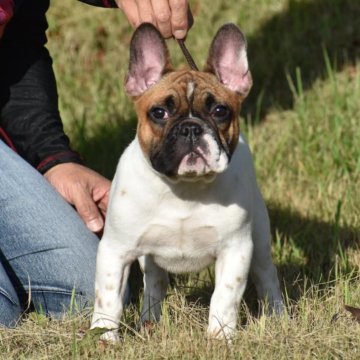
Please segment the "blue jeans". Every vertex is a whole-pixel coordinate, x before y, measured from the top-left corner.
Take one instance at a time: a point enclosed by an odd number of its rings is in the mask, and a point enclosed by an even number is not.
[[[51,316],[59,317],[69,309],[74,294],[74,303],[80,310],[92,303],[94,295],[94,285],[96,254],[99,239],[89,231],[77,213],[38,172],[0,141],[0,326],[14,326],[30,303],[32,308]]]

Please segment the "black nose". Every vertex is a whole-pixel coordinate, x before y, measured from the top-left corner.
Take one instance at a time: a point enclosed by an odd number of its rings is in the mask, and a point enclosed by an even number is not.
[[[181,125],[179,135],[189,141],[196,141],[203,132],[202,128],[199,124],[192,122],[183,122]]]

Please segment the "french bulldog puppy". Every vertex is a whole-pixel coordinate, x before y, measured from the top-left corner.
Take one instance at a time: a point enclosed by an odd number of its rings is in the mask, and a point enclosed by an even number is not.
[[[245,37],[236,25],[227,24],[220,28],[212,42],[204,71],[181,70],[174,71],[170,62],[167,47],[159,32],[151,24],[143,24],[135,32],[131,41],[129,69],[125,84],[126,93],[133,99],[138,117],[137,135],[120,159],[112,186],[104,233],[98,249],[96,276],[96,296],[91,328],[101,327],[110,330],[102,335],[103,339],[115,341],[119,338],[117,330],[123,309],[123,299],[131,263],[138,258],[144,273],[144,298],[141,318],[143,322],[159,320],[162,300],[166,294],[168,283],[168,272],[178,273],[198,271],[214,262],[216,282],[210,305],[208,336],[212,338],[230,338],[235,329],[239,304],[246,286],[249,270],[255,284],[259,298],[268,300],[270,311],[281,313],[283,305],[277,274],[271,256],[269,219],[263,199],[257,185],[252,159],[248,146],[239,132],[239,114],[241,104],[251,88],[252,80],[248,65]]]

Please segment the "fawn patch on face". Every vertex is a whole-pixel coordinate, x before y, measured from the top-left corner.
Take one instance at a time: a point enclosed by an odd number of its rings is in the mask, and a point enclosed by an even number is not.
[[[169,177],[181,176],[191,178],[204,176],[210,174],[215,174],[225,170],[230,159],[234,148],[231,144],[236,144],[239,132],[237,117],[241,98],[236,94],[220,84],[214,75],[207,73],[188,71],[168,73],[162,80],[134,101],[139,120],[138,129],[138,138],[143,151],[155,170]],[[228,122],[220,124],[212,117],[211,108],[218,103],[226,103],[231,110],[231,116]],[[149,115],[149,110],[158,106],[164,108],[168,115],[166,119],[160,123],[152,121]]]

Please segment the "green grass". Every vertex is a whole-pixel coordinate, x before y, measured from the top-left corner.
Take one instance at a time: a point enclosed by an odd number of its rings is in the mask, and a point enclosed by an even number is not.
[[[175,278],[165,303],[162,321],[151,336],[134,330],[138,319],[138,309],[127,309],[121,331],[124,341],[116,346],[105,346],[86,334],[89,324],[89,316],[67,316],[61,321],[50,320],[33,314],[14,330],[0,330],[0,359],[83,359],[92,358],[113,359],[218,359],[222,358],[263,359],[358,359],[360,355],[360,327],[343,308],[344,304],[360,307],[359,267],[360,260],[360,3],[355,0],[311,0],[192,1],[195,23],[186,43],[200,66],[204,63],[211,38],[221,24],[231,21],[239,24],[248,37],[250,64],[254,80],[254,87],[242,111],[241,126],[252,148],[260,186],[269,208],[273,235],[273,255],[280,274],[288,315],[280,319],[257,316],[257,303],[254,291],[250,285],[239,313],[240,326],[232,347],[220,342],[207,342],[204,336],[209,300],[212,289],[212,271]],[[122,86],[127,67],[128,47],[131,36],[130,28],[119,11],[95,9],[69,0],[53,3],[49,16],[49,47],[53,56],[58,81],[61,113],[74,147],[80,151],[90,166],[108,177],[112,177],[119,155],[135,134],[136,118],[131,104],[125,96]],[[169,44],[175,65],[184,62],[180,50],[173,44]]]

